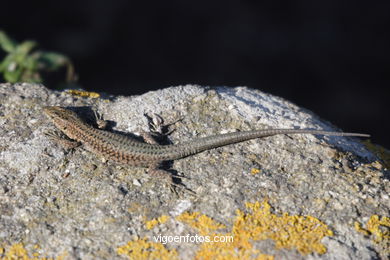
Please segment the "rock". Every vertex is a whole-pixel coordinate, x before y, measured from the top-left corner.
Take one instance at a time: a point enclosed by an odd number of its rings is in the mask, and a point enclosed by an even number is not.
[[[91,108],[96,109],[112,126],[113,130],[137,134],[148,129],[144,113],[159,113],[168,123],[183,117],[175,126],[176,130],[169,137],[173,144],[209,135],[239,130],[271,128],[305,128],[341,131],[311,112],[280,98],[244,87],[230,88],[223,87],[209,88],[191,85],[168,88],[130,97],[104,95],[99,98],[88,98],[88,92],[83,92],[84,97],[70,93],[47,90],[43,85],[27,84],[0,84],[0,257],[20,255],[94,259],[112,259],[120,256],[170,258],[214,257],[221,254],[243,258],[250,256],[273,257],[287,259],[361,259],[386,258],[389,248],[388,224],[389,200],[389,186],[388,171],[383,162],[356,138],[314,136],[310,135],[282,135],[253,140],[208,151],[173,162],[172,171],[185,176],[181,181],[188,188],[196,192],[196,197],[186,192],[179,192],[179,197],[160,181],[149,177],[146,169],[129,167],[112,162],[104,162],[93,154],[82,149],[69,152],[49,140],[44,133],[55,128],[42,112],[41,106],[52,105],[81,108],[77,110],[85,118],[92,118]],[[216,234],[233,237],[234,243],[199,243],[208,236],[212,237]]]

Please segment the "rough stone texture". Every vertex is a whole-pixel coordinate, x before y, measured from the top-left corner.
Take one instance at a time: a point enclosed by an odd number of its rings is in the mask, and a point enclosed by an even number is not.
[[[389,211],[389,186],[388,173],[375,156],[356,139],[351,138],[305,135],[277,136],[254,140],[208,151],[174,162],[171,168],[187,177],[181,180],[187,187],[196,192],[197,196],[185,193],[178,197],[164,184],[148,177],[146,169],[129,167],[112,162],[106,162],[81,148],[69,153],[49,140],[43,133],[55,128],[42,113],[41,106],[56,105],[68,107],[84,107],[78,111],[85,117],[91,116],[90,107],[95,109],[114,125],[113,130],[135,133],[148,129],[144,113],[158,113],[168,122],[183,117],[182,121],[175,124],[176,131],[168,138],[175,143],[203,136],[231,131],[270,128],[302,128],[338,130],[312,113],[278,97],[242,87],[234,88],[204,88],[197,86],[183,86],[169,88],[131,97],[111,96],[95,99],[69,95],[63,92],[51,91],[40,85],[26,84],[0,84],[0,249],[0,256],[16,243],[22,243],[27,251],[53,257],[63,255],[70,259],[76,258],[89,259],[122,258],[116,249],[135,239],[161,234],[170,235],[194,234],[193,230],[173,218],[184,212],[199,212],[231,228],[237,209],[245,210],[245,202],[268,200],[275,214],[286,212],[291,215],[312,216],[324,222],[335,234],[321,239],[327,249],[327,253],[303,255],[294,249],[276,249],[270,240],[253,242],[254,246],[266,254],[289,259],[363,259],[386,258],[386,245],[378,245],[353,227],[356,220],[364,225],[372,215],[387,216]],[[168,249],[176,248],[180,258],[194,257],[199,247],[190,243],[165,245]],[[170,220],[148,231],[144,222],[163,215],[170,216]]]

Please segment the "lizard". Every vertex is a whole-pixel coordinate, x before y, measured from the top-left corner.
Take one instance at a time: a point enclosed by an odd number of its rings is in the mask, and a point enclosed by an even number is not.
[[[369,137],[369,134],[337,132],[307,129],[268,129],[236,132],[214,135],[200,138],[177,144],[162,145],[157,143],[148,132],[141,133],[145,142],[120,134],[104,130],[105,126],[104,121],[97,118],[98,124],[98,128],[96,128],[86,122],[72,110],[58,106],[47,106],[43,108],[44,113],[48,116],[59,130],[68,137],[68,140],[53,134],[47,134],[53,139],[68,148],[74,148],[81,145],[87,150],[106,159],[132,166],[143,167],[149,167],[148,173],[153,176],[165,178],[169,178],[170,182],[174,185],[171,172],[164,170],[160,167],[163,162],[179,159],[208,150],[253,139],[283,134],[305,134],[339,136]]]

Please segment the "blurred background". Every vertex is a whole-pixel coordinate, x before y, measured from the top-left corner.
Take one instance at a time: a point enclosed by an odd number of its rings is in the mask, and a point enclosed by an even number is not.
[[[80,86],[86,90],[125,95],[134,95],[170,86],[193,84],[208,86],[247,86],[280,96],[312,111],[346,131],[370,133],[373,141],[390,148],[389,110],[390,56],[389,48],[390,2],[360,1],[347,4],[343,1],[238,1],[221,0],[209,1],[130,1],[122,0],[110,1],[94,0],[80,1],[68,0],[64,1],[9,1],[1,3],[0,29],[17,41],[29,39],[37,41],[40,49],[59,52],[70,58],[74,64]],[[48,82],[48,87],[55,87]]]

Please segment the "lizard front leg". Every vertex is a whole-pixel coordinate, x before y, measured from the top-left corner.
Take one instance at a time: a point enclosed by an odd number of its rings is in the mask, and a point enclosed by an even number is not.
[[[147,118],[148,122],[148,126],[151,132],[152,133],[161,136],[167,136],[171,134],[171,133],[175,131],[175,129],[170,130],[170,127],[178,122],[183,120],[183,118],[182,117],[174,121],[169,123],[165,123],[163,118],[159,115],[154,113],[154,117],[150,116],[146,113],[143,115]]]
[[[81,143],[74,140],[72,140],[56,132],[52,131],[48,132],[46,132],[45,135],[49,137],[49,139],[63,147],[66,150],[71,150],[81,145]]]
[[[94,116],[95,116],[96,124],[98,128],[103,130],[107,128],[108,125],[108,121],[104,120],[102,116],[103,115],[100,115],[97,111],[93,110]]]

